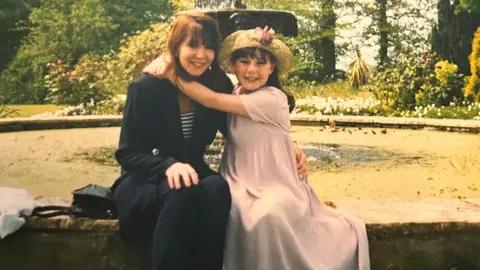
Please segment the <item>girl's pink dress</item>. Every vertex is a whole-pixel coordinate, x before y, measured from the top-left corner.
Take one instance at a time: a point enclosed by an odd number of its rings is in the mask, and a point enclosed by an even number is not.
[[[247,94],[241,94],[240,87],[232,93],[239,96],[250,117],[229,114],[228,119],[229,134],[225,147],[220,169],[221,173],[229,183],[232,196],[232,206],[228,228],[224,264],[224,270],[295,270],[318,269],[339,270],[370,269],[368,243],[365,225],[360,219],[327,206],[320,201],[308,183],[308,179],[301,179],[297,173],[296,163],[292,141],[290,135],[290,119],[286,95],[275,87],[265,87]]]

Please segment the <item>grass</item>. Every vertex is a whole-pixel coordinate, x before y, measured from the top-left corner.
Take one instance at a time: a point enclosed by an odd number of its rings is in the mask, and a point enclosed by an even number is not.
[[[10,116],[11,117],[29,117],[33,115],[42,113],[47,112],[54,112],[60,110],[64,108],[64,106],[49,104],[32,105],[28,104],[30,105],[7,105],[7,108],[17,111]]]
[[[311,96],[329,97],[336,98],[356,98],[361,97],[366,98],[372,96],[372,94],[368,92],[357,89],[351,87],[348,82],[336,82],[308,87],[300,89],[296,89],[292,90],[293,94],[294,94],[295,98],[303,98]]]

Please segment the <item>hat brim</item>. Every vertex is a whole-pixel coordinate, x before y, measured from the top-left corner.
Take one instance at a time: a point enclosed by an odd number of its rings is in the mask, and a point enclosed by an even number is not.
[[[233,53],[237,50],[250,47],[261,48],[271,53],[276,59],[275,65],[278,71],[282,73],[289,71],[293,65],[293,55],[290,49],[280,40],[276,38],[268,45],[264,45],[257,40],[254,35],[254,30],[239,30],[230,35],[222,42],[219,54],[219,62],[226,72],[232,73],[231,66],[232,68],[231,58]]]

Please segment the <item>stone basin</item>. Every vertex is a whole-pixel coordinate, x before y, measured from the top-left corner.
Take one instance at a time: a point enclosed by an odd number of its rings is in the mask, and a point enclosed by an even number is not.
[[[444,199],[438,200],[428,199],[417,201],[384,199],[386,200],[373,200],[335,201],[334,203],[339,210],[348,212],[360,217],[366,222],[369,242],[372,270],[380,269],[399,270],[471,270],[480,269],[480,199]],[[65,217],[47,219],[39,218],[27,218],[27,223],[21,230],[0,241],[0,260],[2,264],[2,270],[32,269],[41,270],[67,269],[72,270],[97,269],[101,270],[120,269],[141,269],[145,262],[146,253],[139,247],[125,245],[117,234],[118,224],[116,220],[94,220]]]

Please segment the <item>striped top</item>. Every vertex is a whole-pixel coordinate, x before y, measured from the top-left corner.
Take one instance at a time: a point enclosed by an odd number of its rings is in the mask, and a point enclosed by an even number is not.
[[[182,132],[185,139],[190,139],[192,135],[192,131],[194,123],[195,117],[195,111],[190,111],[192,112],[182,113],[181,114],[181,118]]]

